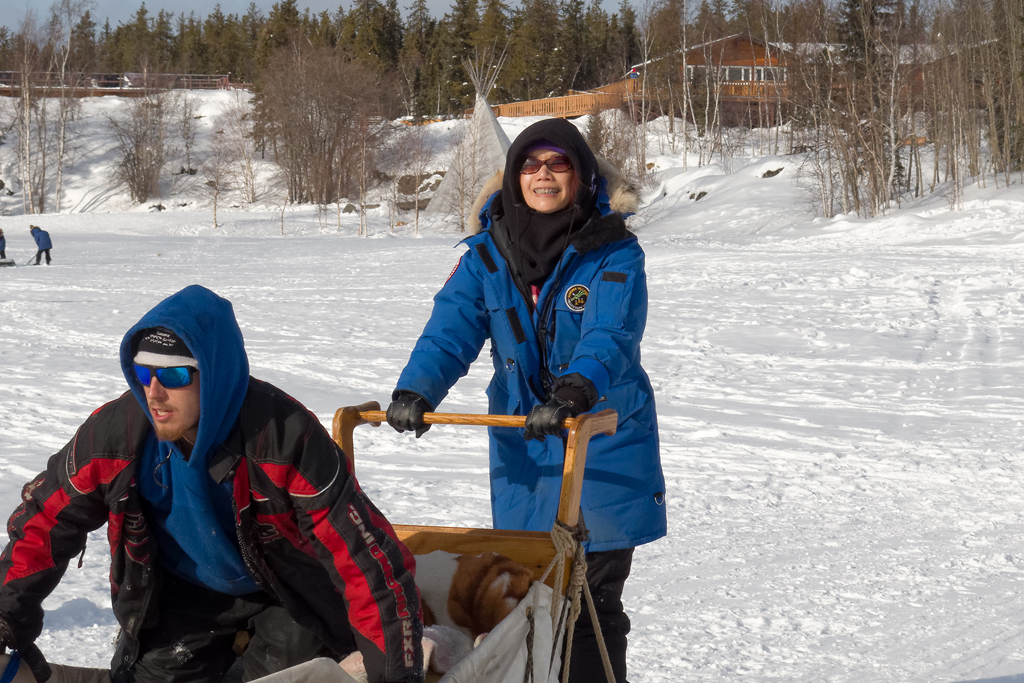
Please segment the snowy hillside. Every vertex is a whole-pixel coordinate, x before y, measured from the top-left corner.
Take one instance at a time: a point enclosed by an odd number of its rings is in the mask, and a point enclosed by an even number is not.
[[[731,174],[721,166],[689,167],[651,143],[659,178],[634,224],[646,252],[651,304],[642,354],[658,398],[670,536],[638,549],[625,600],[633,621],[628,665],[633,683],[734,680],[855,683],[987,681],[1024,673],[1024,214],[1022,185],[967,188],[964,212],[953,213],[941,193],[873,220],[816,218],[795,157],[733,159]],[[22,483],[35,474],[94,408],[125,390],[115,354],[123,332],[160,299],[190,283],[204,284],[233,301],[256,376],[281,386],[312,409],[328,427],[335,408],[375,400],[385,404],[440,286],[461,254],[460,236],[447,220],[430,218],[415,239],[407,225],[391,236],[383,209],[371,213],[370,239],[357,237],[355,214],[320,222],[313,207],[288,208],[282,236],[279,203],[222,212],[216,231],[203,194],[180,178],[169,182],[162,213],[134,206],[110,182],[111,153],[98,118],[72,171],[73,214],[31,218],[53,235],[53,267],[20,267],[35,249],[11,196],[2,200],[0,222],[19,267],[0,269],[0,515],[16,507]],[[362,486],[395,522],[458,525],[489,524],[486,434],[469,428],[436,427],[419,441],[386,428],[357,430],[356,459]],[[107,544],[102,530],[93,534],[81,569],[73,567],[47,603],[47,627],[38,645],[53,661],[101,667],[109,663],[116,626],[109,609]],[[479,363],[440,407],[451,412],[484,412],[487,363]],[[9,144],[0,148],[3,177],[13,176]],[[511,138],[531,121],[501,120]]]

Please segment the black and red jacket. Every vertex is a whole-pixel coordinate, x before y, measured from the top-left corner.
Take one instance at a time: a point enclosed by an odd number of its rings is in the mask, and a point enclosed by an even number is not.
[[[423,675],[420,602],[414,582],[415,562],[386,519],[361,490],[342,453],[313,414],[289,396],[270,384],[251,378],[235,428],[210,460],[209,473],[216,482],[231,482],[238,540],[247,568],[262,588],[280,600],[295,620],[317,634],[339,657],[348,653],[354,640],[364,658],[370,682],[422,681]],[[138,633],[159,620],[156,608],[162,573],[156,560],[159,550],[146,518],[136,484],[136,466],[152,426],[132,392],[128,393],[96,410],[62,450],[49,459],[46,470],[23,487],[23,501],[7,522],[10,541],[0,557],[0,615],[27,637],[37,638],[43,623],[42,602],[58,584],[70,560],[83,551],[88,533],[107,523],[112,559],[110,578],[114,612],[123,632],[111,669],[115,680],[127,680],[139,654]]]

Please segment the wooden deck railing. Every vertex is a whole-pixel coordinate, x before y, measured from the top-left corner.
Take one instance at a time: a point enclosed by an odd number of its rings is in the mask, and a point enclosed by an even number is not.
[[[514,117],[547,115],[562,118],[580,116],[590,113],[595,107],[599,110],[619,108],[623,100],[622,96],[617,94],[593,93],[582,94],[548,98],[497,105],[492,105],[492,110],[496,116]]]
[[[491,106],[492,110],[496,116],[514,117],[533,116],[550,116],[564,118],[580,116],[590,113],[595,107],[599,110],[615,109],[630,101],[638,102],[641,98],[641,93],[634,91],[627,93],[624,88],[617,92],[598,92],[576,93],[565,96],[546,98]],[[780,98],[787,101],[789,94],[788,84],[784,82],[763,82],[729,82],[721,84],[720,95],[723,100],[759,102],[773,102]],[[667,92],[659,93],[651,90],[646,97],[650,101],[656,101],[672,95]],[[467,109],[466,116],[472,115],[473,109]]]
[[[245,89],[251,86],[246,83],[231,83],[229,74],[154,74],[132,73],[76,73],[65,76],[66,87],[70,87],[73,97],[84,97],[109,95],[132,96],[155,90],[212,90]],[[29,74],[27,81],[44,95],[61,90],[61,80],[59,74],[50,72],[37,72]],[[20,72],[0,71],[0,95],[17,95],[25,80]]]
[[[774,100],[780,97],[784,100],[789,97],[789,88],[787,82],[772,82],[760,81],[758,82],[726,82],[721,85],[721,93],[722,97],[733,99],[744,99],[754,101]]]

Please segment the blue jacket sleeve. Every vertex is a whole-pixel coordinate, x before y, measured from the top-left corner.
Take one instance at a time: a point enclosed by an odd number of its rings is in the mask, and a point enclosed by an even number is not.
[[[581,326],[580,339],[575,348],[572,359],[564,374],[579,373],[592,381],[599,397],[604,395],[610,387],[619,382],[634,364],[639,364],[640,356],[639,348],[646,324],[648,301],[643,249],[634,239],[614,244],[609,254],[605,257],[590,284],[590,291]]]
[[[489,334],[489,322],[479,261],[471,250],[464,254],[452,275],[435,297],[432,313],[411,354],[408,362],[399,379],[396,389],[414,391],[423,396],[436,408],[457,380],[467,373],[470,365],[477,357]]]

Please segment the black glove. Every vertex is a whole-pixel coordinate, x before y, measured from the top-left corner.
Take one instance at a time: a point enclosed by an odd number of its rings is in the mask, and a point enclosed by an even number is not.
[[[33,639],[24,637],[22,634],[16,632],[14,628],[6,618],[0,616],[0,646],[9,649],[19,651],[25,646],[30,645]]]
[[[423,414],[434,411],[433,406],[422,396],[415,392],[404,390],[396,390],[393,395],[393,399],[386,412],[386,418],[389,425],[399,432],[415,431],[416,439],[420,437],[432,426],[424,423]]]
[[[552,398],[545,404],[533,407],[527,416],[524,436],[527,441],[534,439],[544,439],[548,435],[559,435],[565,419],[575,417],[591,409],[598,401],[596,389],[591,381],[579,373],[572,373],[560,377],[554,382]]]
[[[52,671],[41,652],[35,645],[33,640],[16,633],[8,621],[0,616],[0,654],[7,648],[17,651],[23,660],[29,667],[38,683],[44,683],[52,676]]]
[[[560,435],[563,423],[565,419],[578,415],[578,411],[574,411],[572,403],[556,396],[551,399],[545,404],[534,406],[526,417],[524,438],[528,441],[532,439],[544,440],[547,435]]]

